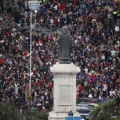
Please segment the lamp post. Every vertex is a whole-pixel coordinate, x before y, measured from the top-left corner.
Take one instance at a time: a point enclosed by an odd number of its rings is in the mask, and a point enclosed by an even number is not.
[[[29,88],[29,99],[31,96],[31,78],[32,76],[31,71],[32,67],[31,69],[32,65],[32,12],[30,12],[30,75]]]
[[[28,94],[29,98],[29,112],[30,110],[30,106],[31,94],[32,86],[31,88],[32,78],[31,80],[32,76],[32,71],[31,73],[32,69],[32,31],[33,27],[32,22],[33,12],[33,10],[36,14],[37,12],[40,8],[40,6],[39,2],[29,1],[28,4],[30,11],[30,74],[29,87],[29,94],[28,92],[29,96]],[[35,19],[35,24],[36,22],[36,17]]]
[[[32,79],[31,81],[32,74],[31,70],[32,72],[32,31],[33,27],[32,20],[33,12],[31,10],[30,15],[30,75],[29,88],[29,99],[31,96],[31,85]],[[37,10],[34,10],[35,13],[37,13]],[[35,17],[35,19],[36,19],[36,18]],[[35,23],[36,25],[36,22]]]

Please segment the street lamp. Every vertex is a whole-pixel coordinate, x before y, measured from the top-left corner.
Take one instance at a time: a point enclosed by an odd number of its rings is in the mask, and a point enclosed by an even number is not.
[[[30,17],[30,74],[29,87],[29,112],[30,110],[30,106],[31,92],[31,87],[32,79],[31,81],[32,75],[32,71],[31,73],[32,69],[32,32],[33,26],[32,22],[33,10],[36,14],[38,10],[39,10],[40,6],[38,3],[38,1],[29,1]]]
[[[32,21],[33,11],[31,11],[30,14],[30,74],[29,87],[29,112],[30,110],[30,103],[31,97],[31,93],[32,87],[31,89],[32,78],[31,80],[32,76],[32,32],[33,26]]]
[[[32,32],[33,26],[32,21],[33,11],[31,11],[30,14],[30,78],[29,85],[30,83],[29,88],[29,97],[31,97],[31,82],[32,72],[31,68],[32,70]],[[34,10],[34,11],[36,14],[38,10]],[[36,22],[35,23],[36,25]]]
[[[29,88],[29,99],[31,96],[31,80],[32,74],[31,74],[32,60],[32,12],[30,12],[30,75]]]

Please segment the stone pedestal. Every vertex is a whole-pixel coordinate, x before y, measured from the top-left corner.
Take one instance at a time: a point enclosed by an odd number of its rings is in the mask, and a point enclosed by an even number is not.
[[[65,120],[65,117],[68,116],[68,112],[72,111],[74,114],[74,116],[78,116],[80,114],[76,112],[76,74],[80,72],[80,69],[73,64],[72,63],[70,64],[61,64],[57,63],[57,64],[50,68],[51,71],[54,75],[54,89],[53,94],[54,100],[53,111],[49,113],[49,119],[47,120]]]

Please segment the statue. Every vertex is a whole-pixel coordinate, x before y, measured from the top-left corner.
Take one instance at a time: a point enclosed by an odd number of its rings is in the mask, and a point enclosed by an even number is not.
[[[68,26],[63,26],[65,27],[61,28],[61,34],[59,36],[58,42],[59,48],[58,55],[59,63],[62,64],[69,64],[70,62],[71,53],[72,49],[72,41],[70,37],[69,31],[67,27]]]

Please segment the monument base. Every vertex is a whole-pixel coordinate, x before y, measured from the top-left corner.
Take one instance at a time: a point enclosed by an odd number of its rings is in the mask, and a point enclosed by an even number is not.
[[[50,69],[54,76],[54,83],[53,96],[54,100],[53,111],[51,112],[49,112],[48,120],[65,120],[66,117],[68,117],[68,113],[71,111],[72,111],[74,116],[72,117],[78,117],[80,116],[79,113],[76,112],[76,77],[77,73],[81,72],[80,71],[79,67],[76,67],[73,63],[67,64],[63,64],[60,62],[61,63],[57,63],[51,67],[50,68]],[[68,62],[67,60],[63,62]]]
[[[54,111],[50,111],[52,112],[49,112],[48,120],[65,120],[65,119],[68,115],[68,113],[55,113]],[[78,112],[74,113],[73,117],[76,116],[80,116]]]

